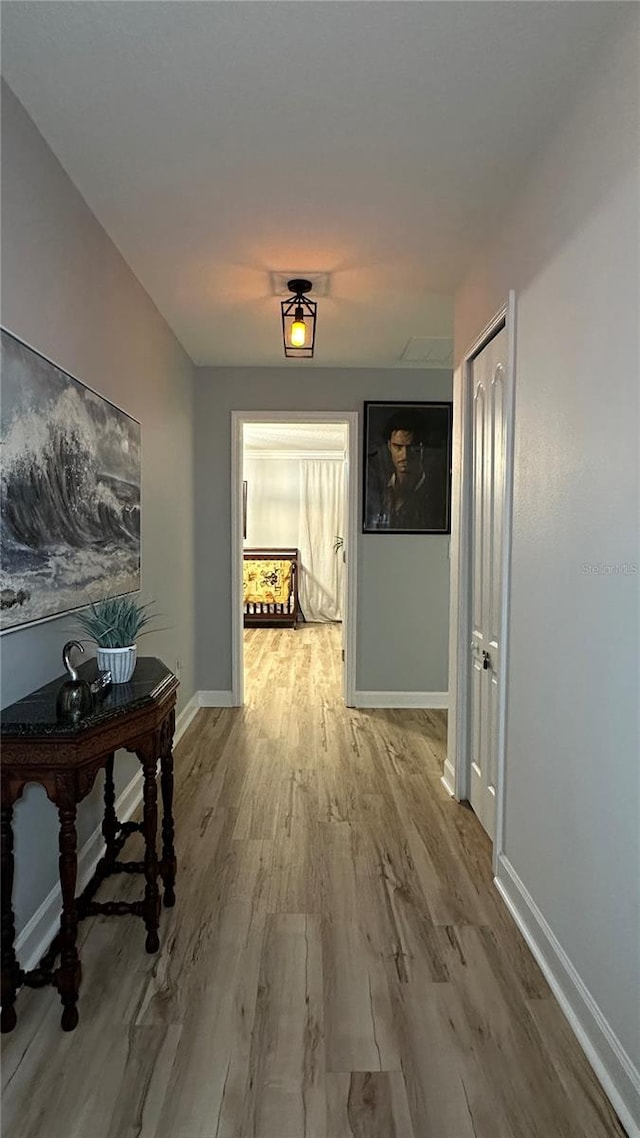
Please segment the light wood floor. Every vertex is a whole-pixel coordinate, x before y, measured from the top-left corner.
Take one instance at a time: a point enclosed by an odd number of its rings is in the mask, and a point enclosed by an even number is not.
[[[179,871],[176,908],[162,915],[160,954],[146,957],[142,924],[133,918],[97,919],[83,924],[83,982],[78,1030],[61,1033],[58,1000],[51,990],[20,993],[18,1028],[3,1040],[4,1138],[607,1138],[623,1133],[544,981],[491,883],[489,843],[471,811],[450,801],[440,783],[446,727],[441,711],[346,711],[339,696],[338,629],[318,626],[296,631],[257,629],[246,633],[247,703],[244,709],[202,710],[177,748],[176,818]],[[131,894],[141,883],[127,879]]]

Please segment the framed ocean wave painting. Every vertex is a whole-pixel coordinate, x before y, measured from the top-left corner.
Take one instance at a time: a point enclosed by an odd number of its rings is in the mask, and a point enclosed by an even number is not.
[[[1,376],[0,441],[2,460],[0,508],[0,632],[7,632],[78,609],[90,602],[134,591],[140,588],[140,423],[5,330],[0,331]]]

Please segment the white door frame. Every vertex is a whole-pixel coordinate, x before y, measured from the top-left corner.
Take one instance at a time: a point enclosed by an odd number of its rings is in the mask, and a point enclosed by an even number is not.
[[[241,584],[243,559],[242,496],[243,428],[245,423],[345,423],[347,427],[348,498],[347,505],[346,535],[345,584],[346,610],[343,614],[344,628],[344,699],[347,706],[355,706],[356,626],[358,520],[358,433],[359,413],[355,411],[232,411],[231,466],[232,616],[232,706],[242,706],[244,699],[243,648],[243,601]]]
[[[480,334],[464,356],[461,364],[454,372],[454,421],[453,425],[455,461],[452,480],[452,517],[450,579],[448,748],[442,781],[449,793],[459,801],[467,800],[470,792],[469,649],[471,630],[471,554],[470,533],[472,473],[472,367],[474,359],[504,325],[507,335],[506,400],[505,407],[505,494],[503,528],[501,618],[502,647],[498,706],[498,739],[495,834],[493,849],[494,873],[497,868],[498,857],[503,850],[505,789],[505,750],[509,640],[510,559],[512,522],[514,419],[515,345],[515,293],[510,291],[506,302]]]

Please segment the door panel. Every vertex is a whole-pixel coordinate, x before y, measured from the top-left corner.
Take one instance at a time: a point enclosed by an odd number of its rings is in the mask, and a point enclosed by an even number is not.
[[[507,337],[504,328],[485,347],[473,361],[473,414],[471,520],[471,597],[472,631],[470,647],[470,700],[471,804],[490,837],[494,836],[501,671],[501,614],[503,527],[505,476],[505,386]]]
[[[484,632],[482,620],[483,575],[484,571],[483,534],[485,529],[483,514],[485,499],[483,492],[485,457],[485,424],[486,420],[485,405],[485,391],[482,385],[478,384],[474,393],[474,446],[472,515],[473,553],[472,578],[472,638],[476,639],[479,647]]]
[[[491,550],[491,577],[488,583],[489,623],[489,635],[496,652],[500,645],[503,527],[505,472],[505,408],[504,369],[499,362],[494,370],[491,378],[490,393],[491,467],[491,485],[490,489],[491,517],[490,532],[488,536]]]

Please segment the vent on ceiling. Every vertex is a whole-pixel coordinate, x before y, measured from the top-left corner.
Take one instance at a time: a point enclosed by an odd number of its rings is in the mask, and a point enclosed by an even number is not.
[[[272,295],[282,297],[292,295],[287,283],[293,279],[304,279],[312,282],[312,299],[328,296],[329,290],[329,282],[330,274],[326,272],[314,272],[306,270],[292,270],[288,271],[273,271],[269,272]]]
[[[419,337],[411,337],[407,343],[400,357],[403,362],[418,362],[433,367],[440,367],[445,368],[452,367],[453,361],[453,346],[451,338]]]

